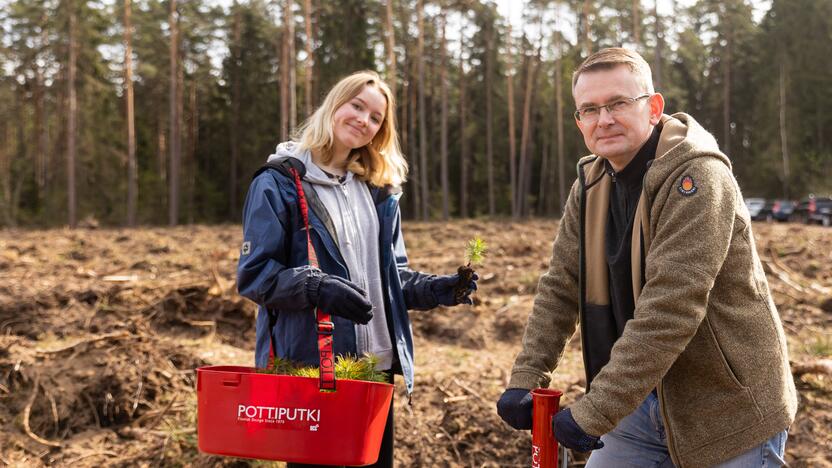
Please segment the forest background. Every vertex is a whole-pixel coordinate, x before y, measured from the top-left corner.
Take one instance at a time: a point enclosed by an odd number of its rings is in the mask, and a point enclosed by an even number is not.
[[[623,45],[638,50],[652,65],[656,89],[665,95],[667,113],[686,111],[712,132],[730,159],[745,195],[794,199],[832,192],[832,64],[827,55],[832,39],[832,3],[828,0],[547,0],[528,0],[511,4],[520,21],[508,21],[494,1],[472,0],[261,0],[214,2],[191,0],[0,0],[0,226],[75,226],[80,222],[114,225],[238,222],[249,179],[279,141],[285,140],[339,78],[359,69],[377,69],[396,91],[401,142],[411,168],[403,200],[405,217],[425,220],[478,216],[558,216],[575,174],[575,161],[587,152],[572,118],[571,73],[584,57],[602,47]]]

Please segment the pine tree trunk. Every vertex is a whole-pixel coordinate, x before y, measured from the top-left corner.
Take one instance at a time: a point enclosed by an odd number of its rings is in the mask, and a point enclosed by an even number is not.
[[[296,90],[295,51],[295,37],[293,8],[293,0],[285,0],[284,7],[284,23],[283,50],[282,59],[283,67],[282,76],[284,81],[282,95],[282,103],[284,98],[285,100],[283,107],[285,107],[281,120],[282,124],[282,140],[287,140],[296,126],[296,100],[295,96]]]
[[[232,49],[233,63],[231,67],[232,79],[232,93],[230,129],[230,142],[231,150],[229,178],[229,208],[228,212],[232,219],[236,219],[238,211],[238,171],[240,150],[239,145],[239,130],[241,97],[240,70],[240,65],[242,49],[241,40],[241,14],[239,6],[235,0],[233,8],[234,14],[232,36]]]
[[[787,64],[787,60],[784,56],[780,61],[779,94],[779,125],[783,166],[783,195],[785,199],[790,199],[790,177],[789,156],[787,140],[786,102]]]
[[[413,215],[415,219],[421,216],[422,199],[421,194],[420,167],[418,153],[419,144],[417,139],[418,113],[418,99],[417,62],[418,60],[414,57],[411,61],[411,69],[410,78],[408,86],[409,90],[409,100],[410,104],[409,109],[409,142],[410,152],[412,156],[412,175],[411,180],[413,183]]]
[[[632,27],[633,39],[636,49],[640,49],[641,42],[640,33],[640,4],[641,0],[632,0]]]
[[[36,78],[35,99],[36,129],[37,149],[34,166],[35,170],[35,182],[37,190],[37,197],[39,206],[44,206],[47,192],[47,174],[50,169],[49,160],[49,124],[46,112],[46,100],[47,88],[45,83],[44,66],[36,62],[35,67]],[[46,50],[49,44],[49,30],[45,27],[46,17],[41,20],[41,29],[39,47],[45,51],[37,54],[47,54]]]
[[[157,144],[157,171],[159,179],[159,188],[156,192],[158,197],[155,204],[161,214],[167,205],[167,191],[163,189],[168,185],[168,164],[167,160],[168,148],[167,135],[166,137],[167,123],[165,113],[160,111],[159,115],[157,118],[156,138]]]
[[[409,91],[412,78],[409,72],[410,68],[409,63],[411,53],[408,42],[403,43],[405,53],[404,57],[403,72],[405,79],[402,86],[402,90],[399,108],[401,117],[399,120],[400,124],[400,138],[404,155],[410,155],[409,136]],[[407,25],[406,9],[401,7],[402,12],[400,15],[402,27],[406,29]]]
[[[440,14],[441,30],[441,58],[440,81],[441,118],[440,141],[440,154],[442,201],[442,216],[443,220],[449,220],[449,185],[448,162],[448,103],[447,70],[448,64],[446,30],[446,18],[444,13]]]
[[[11,171],[11,151],[8,146],[11,139],[11,128],[9,127],[6,119],[0,119],[0,150],[0,202],[0,214],[2,214],[2,224],[6,226],[14,226],[14,219],[11,213],[11,182],[12,178]]]
[[[198,170],[198,165],[196,160],[197,154],[198,132],[198,123],[199,115],[197,95],[197,84],[194,80],[191,84],[189,96],[189,109],[188,148],[187,165],[188,169],[187,174],[188,181],[187,194],[188,223],[192,225],[195,221],[196,208],[195,205],[196,177]]]
[[[526,70],[524,96],[522,115],[520,158],[518,169],[519,179],[518,177],[517,195],[513,212],[515,217],[523,215],[523,210],[528,188],[526,185],[526,167],[529,163],[528,150],[530,135],[529,137],[530,130],[529,126],[532,95],[532,82],[535,71],[535,60],[532,58],[525,58]]]
[[[312,89],[315,60],[313,49],[313,44],[314,38],[312,30],[312,7],[311,0],[304,0],[304,18],[306,39],[305,43],[306,59],[306,69],[304,75],[304,99],[305,103],[304,110],[305,116],[310,116],[314,110],[313,93]]]
[[[507,92],[508,116],[509,150],[509,164],[510,194],[511,212],[513,217],[517,217],[516,208],[517,191],[515,127],[514,92],[513,77],[514,73],[513,66],[513,56],[512,45],[511,26],[509,26],[506,39],[507,55]]]
[[[16,226],[20,207],[20,200],[24,177],[20,177],[20,173],[15,162],[26,162],[28,149],[26,132],[27,122],[25,118],[19,118],[15,120],[17,133],[16,144],[17,154],[12,157],[16,159],[10,162],[11,166],[11,170],[9,206],[10,219]],[[24,86],[16,86],[15,98],[15,102],[14,106],[15,110],[14,115],[24,117],[24,105],[25,95],[27,91]]]
[[[427,131],[426,118],[425,91],[426,83],[424,69],[424,5],[423,0],[418,0],[417,5],[417,22],[418,26],[417,49],[417,60],[418,74],[417,78],[418,86],[418,108],[419,130],[419,170],[421,199],[421,216],[423,220],[427,220],[429,213],[429,199],[430,191],[428,183],[427,170]]]
[[[77,47],[76,14],[74,0],[67,0],[69,14],[68,61],[67,91],[68,101],[67,130],[66,129],[67,179],[68,223],[70,228],[75,228],[77,224],[76,201],[76,122],[77,116],[76,75]]]
[[[468,143],[465,132],[467,127],[467,109],[468,105],[467,92],[467,77],[464,68],[464,52],[465,46],[464,42],[465,34],[462,33],[460,43],[460,84],[459,88],[460,98],[460,142],[461,146],[460,161],[460,216],[466,219],[469,215],[469,186],[470,164],[468,150]]]
[[[386,41],[385,41],[387,60],[386,77],[386,81],[392,92],[393,96],[396,96],[397,86],[397,68],[395,50],[395,32],[393,28],[393,0],[386,0],[385,35]]]
[[[311,6],[313,14],[312,23],[312,37],[316,38],[320,37],[319,31],[320,17],[320,12],[322,8],[320,6],[320,1],[311,0],[312,2]],[[313,62],[311,89],[312,89],[313,101],[316,101],[317,91],[317,87],[320,80],[319,79],[320,67],[315,66]],[[315,102],[313,102],[313,110],[314,106]]]
[[[582,19],[583,29],[581,33],[584,51],[584,58],[588,57],[592,52],[592,43],[590,35],[591,26],[590,23],[590,17],[592,9],[592,0],[584,0],[583,5]]]
[[[553,185],[550,176],[550,166],[552,165],[550,161],[550,134],[544,131],[541,136],[542,138],[541,163],[539,175],[539,182],[536,214],[541,215],[547,212],[546,208],[550,197],[547,189]]]
[[[170,134],[169,138],[170,156],[169,189],[169,198],[168,202],[169,210],[169,225],[174,226],[178,224],[179,214],[179,197],[180,185],[179,174],[181,162],[180,116],[179,112],[180,106],[179,91],[178,20],[176,0],[170,0],[169,26],[170,30],[170,45],[169,50],[170,78],[169,101],[170,99],[169,124]]]
[[[131,0],[124,0],[124,31],[125,51],[124,72],[127,128],[127,136],[128,158],[127,162],[128,170],[127,225],[133,228],[136,224],[136,218],[138,195],[138,169],[136,157],[135,123],[134,110],[134,95],[132,77],[132,35],[131,12]]]
[[[493,26],[489,24],[486,55],[486,75],[485,79],[486,97],[486,156],[488,187],[488,194],[489,216],[493,217],[496,215],[493,156],[493,106],[492,102],[493,86],[493,65],[494,33]]]
[[[658,0],[654,0],[653,11],[655,27],[655,37],[656,45],[654,51],[654,65],[653,69],[654,81],[654,87],[657,91],[662,89],[662,79],[663,57],[662,53],[663,47],[663,35],[662,31],[661,18],[658,12]]]
[[[404,42],[407,76],[406,87],[403,91],[402,99],[405,103],[403,110],[404,120],[406,124],[405,141],[410,168],[409,196],[411,201],[411,211],[413,218],[419,218],[421,211],[421,199],[419,177],[419,169],[416,138],[416,109],[417,105],[416,90],[416,79],[417,67],[412,42]],[[412,19],[411,11],[407,2],[399,2],[402,30],[408,30]]]
[[[535,128],[537,109],[536,95],[538,75],[541,65],[542,37],[539,42],[538,48],[536,56],[531,58],[530,72],[532,72],[530,96],[530,104],[528,112],[529,117],[528,122],[528,133],[526,137],[528,147],[526,151],[526,160],[523,177],[523,195],[520,200],[520,210],[521,216],[530,216],[530,207],[528,195],[532,195],[533,190],[531,185],[533,161],[533,155],[535,151]]]
[[[34,111],[34,120],[33,139],[37,142],[33,165],[35,185],[37,189],[37,200],[40,202],[45,200],[47,159],[47,125],[45,114],[45,86],[42,68],[40,65],[36,65],[35,76],[35,85],[33,91],[33,98],[35,102]]]
[[[283,19],[284,23],[281,40],[280,61],[280,135],[281,141],[285,141],[289,139],[290,125],[289,116],[291,104],[290,103],[290,85],[289,70],[291,66],[290,62],[289,39],[290,18],[291,14],[286,12],[291,10],[291,0],[284,0],[283,13]]]

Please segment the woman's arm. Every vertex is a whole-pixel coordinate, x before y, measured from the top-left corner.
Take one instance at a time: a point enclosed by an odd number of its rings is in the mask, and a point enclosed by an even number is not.
[[[397,210],[394,226],[393,235],[393,242],[394,254],[406,304],[408,309],[423,310],[431,309],[437,307],[438,303],[429,285],[436,276],[415,271],[409,268],[407,254],[401,228],[401,213]]]
[[[274,175],[269,171],[265,171],[253,180],[248,192],[244,207],[243,220],[243,244],[240,255],[237,272],[237,286],[240,294],[263,306],[285,310],[306,310],[312,307],[306,290],[316,278],[311,267],[307,265],[291,268],[287,267],[290,256],[291,223],[288,208],[280,193]]]

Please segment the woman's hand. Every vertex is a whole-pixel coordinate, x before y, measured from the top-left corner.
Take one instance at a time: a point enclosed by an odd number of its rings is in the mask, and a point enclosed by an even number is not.
[[[318,307],[325,312],[346,318],[360,324],[367,324],[373,317],[372,304],[367,298],[367,294],[360,287],[345,279],[334,275],[325,274],[319,271],[313,271],[307,281],[307,291],[310,303]]]
[[[459,274],[435,276],[430,283],[430,289],[438,305],[453,306],[460,304],[474,304],[470,296],[477,288],[478,275],[475,272],[468,283],[464,285],[459,285],[460,279]],[[461,296],[456,294],[456,290],[464,288],[464,292]]]

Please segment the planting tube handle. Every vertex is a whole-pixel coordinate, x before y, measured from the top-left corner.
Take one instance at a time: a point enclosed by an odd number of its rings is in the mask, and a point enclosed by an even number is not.
[[[334,325],[330,314],[316,307],[316,312],[319,358],[320,375],[319,390],[336,390],[332,341],[334,330]],[[307,237],[308,258],[310,266],[318,268],[319,264],[311,240],[308,217],[308,206],[299,172],[294,167],[288,170],[293,175],[298,195],[299,205]]]

